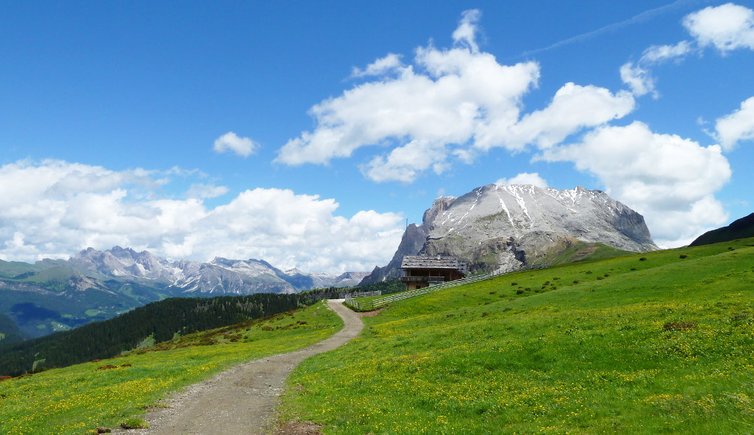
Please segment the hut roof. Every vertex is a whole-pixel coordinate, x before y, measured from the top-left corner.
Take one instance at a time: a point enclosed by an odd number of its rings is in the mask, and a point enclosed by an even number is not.
[[[464,264],[460,262],[457,258],[451,257],[440,257],[418,256],[404,256],[402,261],[401,268],[404,269],[424,268],[429,269],[454,269],[459,270],[464,269]]]

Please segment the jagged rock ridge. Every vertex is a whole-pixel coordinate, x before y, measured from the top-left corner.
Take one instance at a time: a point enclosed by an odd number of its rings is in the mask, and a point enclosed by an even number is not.
[[[345,287],[357,284],[366,274],[358,272],[348,272],[338,275],[322,273],[306,274],[295,269],[285,272],[262,260],[237,260],[218,257],[207,263],[183,260],[172,262],[154,255],[147,251],[137,252],[132,249],[117,246],[104,252],[89,248],[84,250],[69,260],[70,265],[85,278],[88,276],[112,278],[164,284],[170,289],[185,293],[236,294],[248,294],[264,292],[287,293],[321,287]]]

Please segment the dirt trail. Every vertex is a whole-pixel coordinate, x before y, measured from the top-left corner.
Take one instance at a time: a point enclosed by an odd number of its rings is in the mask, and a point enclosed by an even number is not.
[[[155,410],[146,416],[151,429],[142,432],[153,434],[264,434],[274,431],[275,412],[285,381],[292,369],[308,357],[337,348],[358,335],[363,327],[360,316],[342,305],[342,300],[329,300],[328,304],[346,323],[343,329],[329,338],[301,350],[272,356],[245,363],[223,372],[209,380],[190,386],[167,401],[167,408]],[[138,431],[128,431],[133,434]]]

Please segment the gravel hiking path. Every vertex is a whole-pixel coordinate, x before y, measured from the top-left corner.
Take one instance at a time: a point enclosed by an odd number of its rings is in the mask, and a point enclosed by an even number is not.
[[[241,364],[223,372],[208,380],[193,385],[169,398],[165,403],[167,407],[153,410],[145,417],[151,429],[125,432],[131,434],[138,433],[165,434],[262,434],[274,432],[277,405],[286,379],[291,371],[303,360],[314,355],[332,350],[344,344],[359,334],[363,327],[360,316],[343,305],[343,300],[328,300],[328,304],[344,321],[344,328],[329,338],[301,350],[267,357]]]

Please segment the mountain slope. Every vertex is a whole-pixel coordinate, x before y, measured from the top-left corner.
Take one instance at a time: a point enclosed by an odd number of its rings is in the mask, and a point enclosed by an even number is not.
[[[325,433],[414,433],[429,427],[444,433],[739,433],[753,427],[754,361],[754,238],[720,244],[628,255],[605,260],[570,264],[546,269],[515,272],[492,279],[393,303],[375,316],[365,318],[365,333],[344,348],[304,362],[291,376],[281,411],[284,421],[310,421]]]
[[[689,245],[691,246],[698,246],[744,238],[749,237],[754,237],[754,213],[735,221],[728,226],[709,231],[700,236]]]

